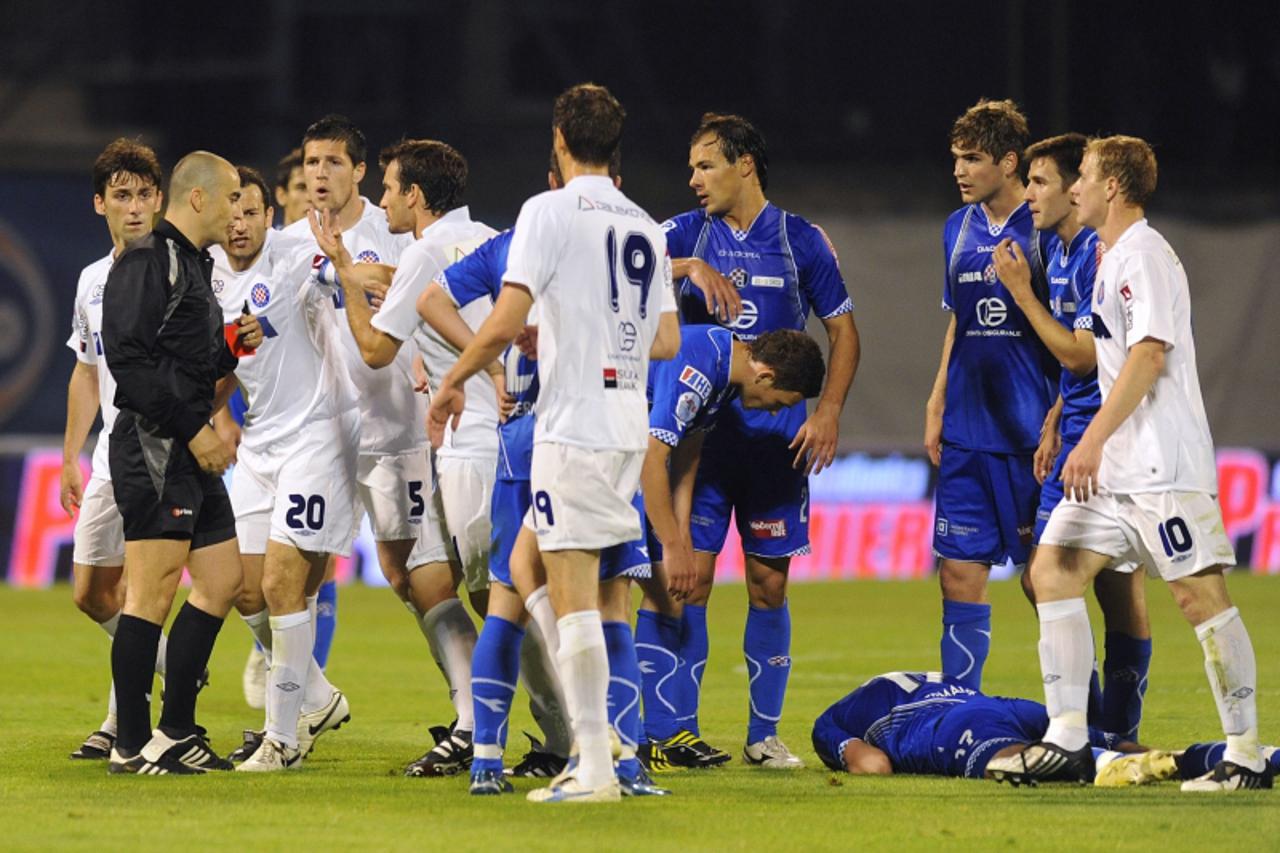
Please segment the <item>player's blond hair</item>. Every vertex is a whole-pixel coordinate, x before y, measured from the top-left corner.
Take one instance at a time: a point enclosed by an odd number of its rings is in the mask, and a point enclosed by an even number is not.
[[[1146,141],[1136,137],[1121,135],[1115,135],[1108,137],[1091,139],[1084,154],[1094,156],[1101,178],[1114,177],[1126,199],[1134,205],[1144,208],[1157,187],[1158,168],[1154,151]]]

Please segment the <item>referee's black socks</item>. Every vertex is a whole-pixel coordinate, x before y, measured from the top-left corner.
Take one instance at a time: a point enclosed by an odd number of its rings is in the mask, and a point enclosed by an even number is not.
[[[186,736],[195,730],[195,709],[197,694],[223,620],[195,607],[189,601],[184,603],[169,631],[164,701],[159,726],[172,737]]]
[[[118,727],[116,748],[127,756],[135,755],[151,738],[150,693],[154,677],[156,657],[162,626],[131,615],[121,614],[111,650],[111,663],[116,695]]]

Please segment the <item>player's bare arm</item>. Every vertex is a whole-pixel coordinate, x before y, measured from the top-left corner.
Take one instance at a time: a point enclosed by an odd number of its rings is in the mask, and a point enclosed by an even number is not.
[[[849,773],[855,775],[892,775],[893,771],[891,763],[886,753],[858,738],[853,738],[845,745],[842,757],[846,768]]]
[[[418,299],[416,306],[420,318],[439,333],[449,345],[460,351],[464,350],[474,337],[474,332],[462,317],[453,301],[438,282],[433,280],[424,290]]]
[[[926,406],[924,445],[931,461],[935,467],[940,464],[943,415],[944,415],[947,383],[947,369],[954,340],[956,325],[955,317],[953,313],[944,336],[939,368]]]
[[[1148,337],[1132,346],[1115,383],[1075,449],[1065,460],[1062,475],[1064,490],[1068,498],[1083,501],[1098,491],[1098,475],[1104,443],[1133,412],[1152,389],[1164,368],[1166,344],[1162,341]]]
[[[834,462],[838,444],[839,419],[857,370],[860,359],[860,339],[852,312],[822,320],[828,336],[829,350],[826,380],[814,411],[800,428],[789,447],[798,451],[793,466],[799,468],[803,465],[806,475],[816,474]]]
[[[722,322],[729,323],[735,321],[741,313],[742,299],[736,288],[730,280],[699,257],[672,259],[672,279],[679,280],[686,277],[703,293],[707,312]]]
[[[1020,246],[1007,237],[997,247],[992,256],[997,276],[1011,294],[1041,340],[1059,362],[1077,377],[1086,376],[1096,368],[1096,356],[1092,331],[1068,329],[1058,322],[1036,296],[1032,287],[1030,266]]]
[[[666,312],[661,315],[656,336],[651,346],[650,355],[651,360],[662,361],[671,359],[678,353],[681,340],[681,336],[677,312]]]
[[[663,549],[663,564],[668,582],[668,589],[675,599],[682,600],[690,594],[696,584],[696,575],[691,538],[687,520],[682,524],[678,517],[669,469],[673,450],[668,444],[650,436],[641,472],[641,489],[644,499],[646,515]]]
[[[491,312],[444,379],[433,398],[428,414],[428,432],[433,447],[439,447],[443,440],[445,424],[451,421],[454,428],[458,425],[465,403],[464,385],[467,379],[485,369],[499,357],[503,350],[525,329],[525,322],[534,299],[523,284],[505,283],[503,288]]]
[[[1060,394],[1055,403],[1046,414],[1041,430],[1040,439],[1033,461],[1033,472],[1038,482],[1042,485],[1049,476],[1061,447],[1061,435],[1059,431],[1060,420],[1063,407],[1063,399]]]
[[[358,267],[371,267],[383,265],[357,265],[343,243],[336,217],[329,211],[313,210],[308,211],[308,222],[319,247],[333,264],[344,293],[348,324],[366,364],[374,369],[385,367],[394,360],[402,341],[373,327],[371,321],[374,307],[366,296],[366,272],[371,286],[376,286],[386,272],[378,269],[362,270]]]
[[[83,496],[83,478],[79,458],[99,409],[99,390],[96,366],[77,361],[68,385],[67,414],[64,436],[62,468],[60,482],[60,504],[68,516],[74,516],[75,510],[80,507]]]

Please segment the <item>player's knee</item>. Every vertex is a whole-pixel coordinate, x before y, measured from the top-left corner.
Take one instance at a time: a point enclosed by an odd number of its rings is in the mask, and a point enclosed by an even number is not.
[[[74,590],[73,599],[78,609],[90,618],[99,623],[107,621],[120,610],[121,602],[116,590],[91,584],[84,587],[78,587]]]
[[[944,600],[979,603],[985,595],[987,583],[987,572],[981,567],[971,564],[957,564],[944,559],[939,570],[939,580]]]
[[[1032,569],[1032,565],[1028,565],[1026,569],[1022,572],[1020,579],[1022,589],[1027,600],[1034,606],[1036,603],[1036,596]]]

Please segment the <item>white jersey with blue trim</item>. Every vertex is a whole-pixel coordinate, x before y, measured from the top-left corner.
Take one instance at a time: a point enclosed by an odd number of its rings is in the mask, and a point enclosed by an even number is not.
[[[96,371],[103,428],[99,436],[92,459],[92,474],[101,479],[110,480],[108,457],[108,441],[118,410],[114,404],[116,383],[108,369],[102,342],[102,305],[106,281],[114,260],[114,252],[82,269],[77,286],[72,333],[65,344],[75,352],[78,362],[94,366]]]

